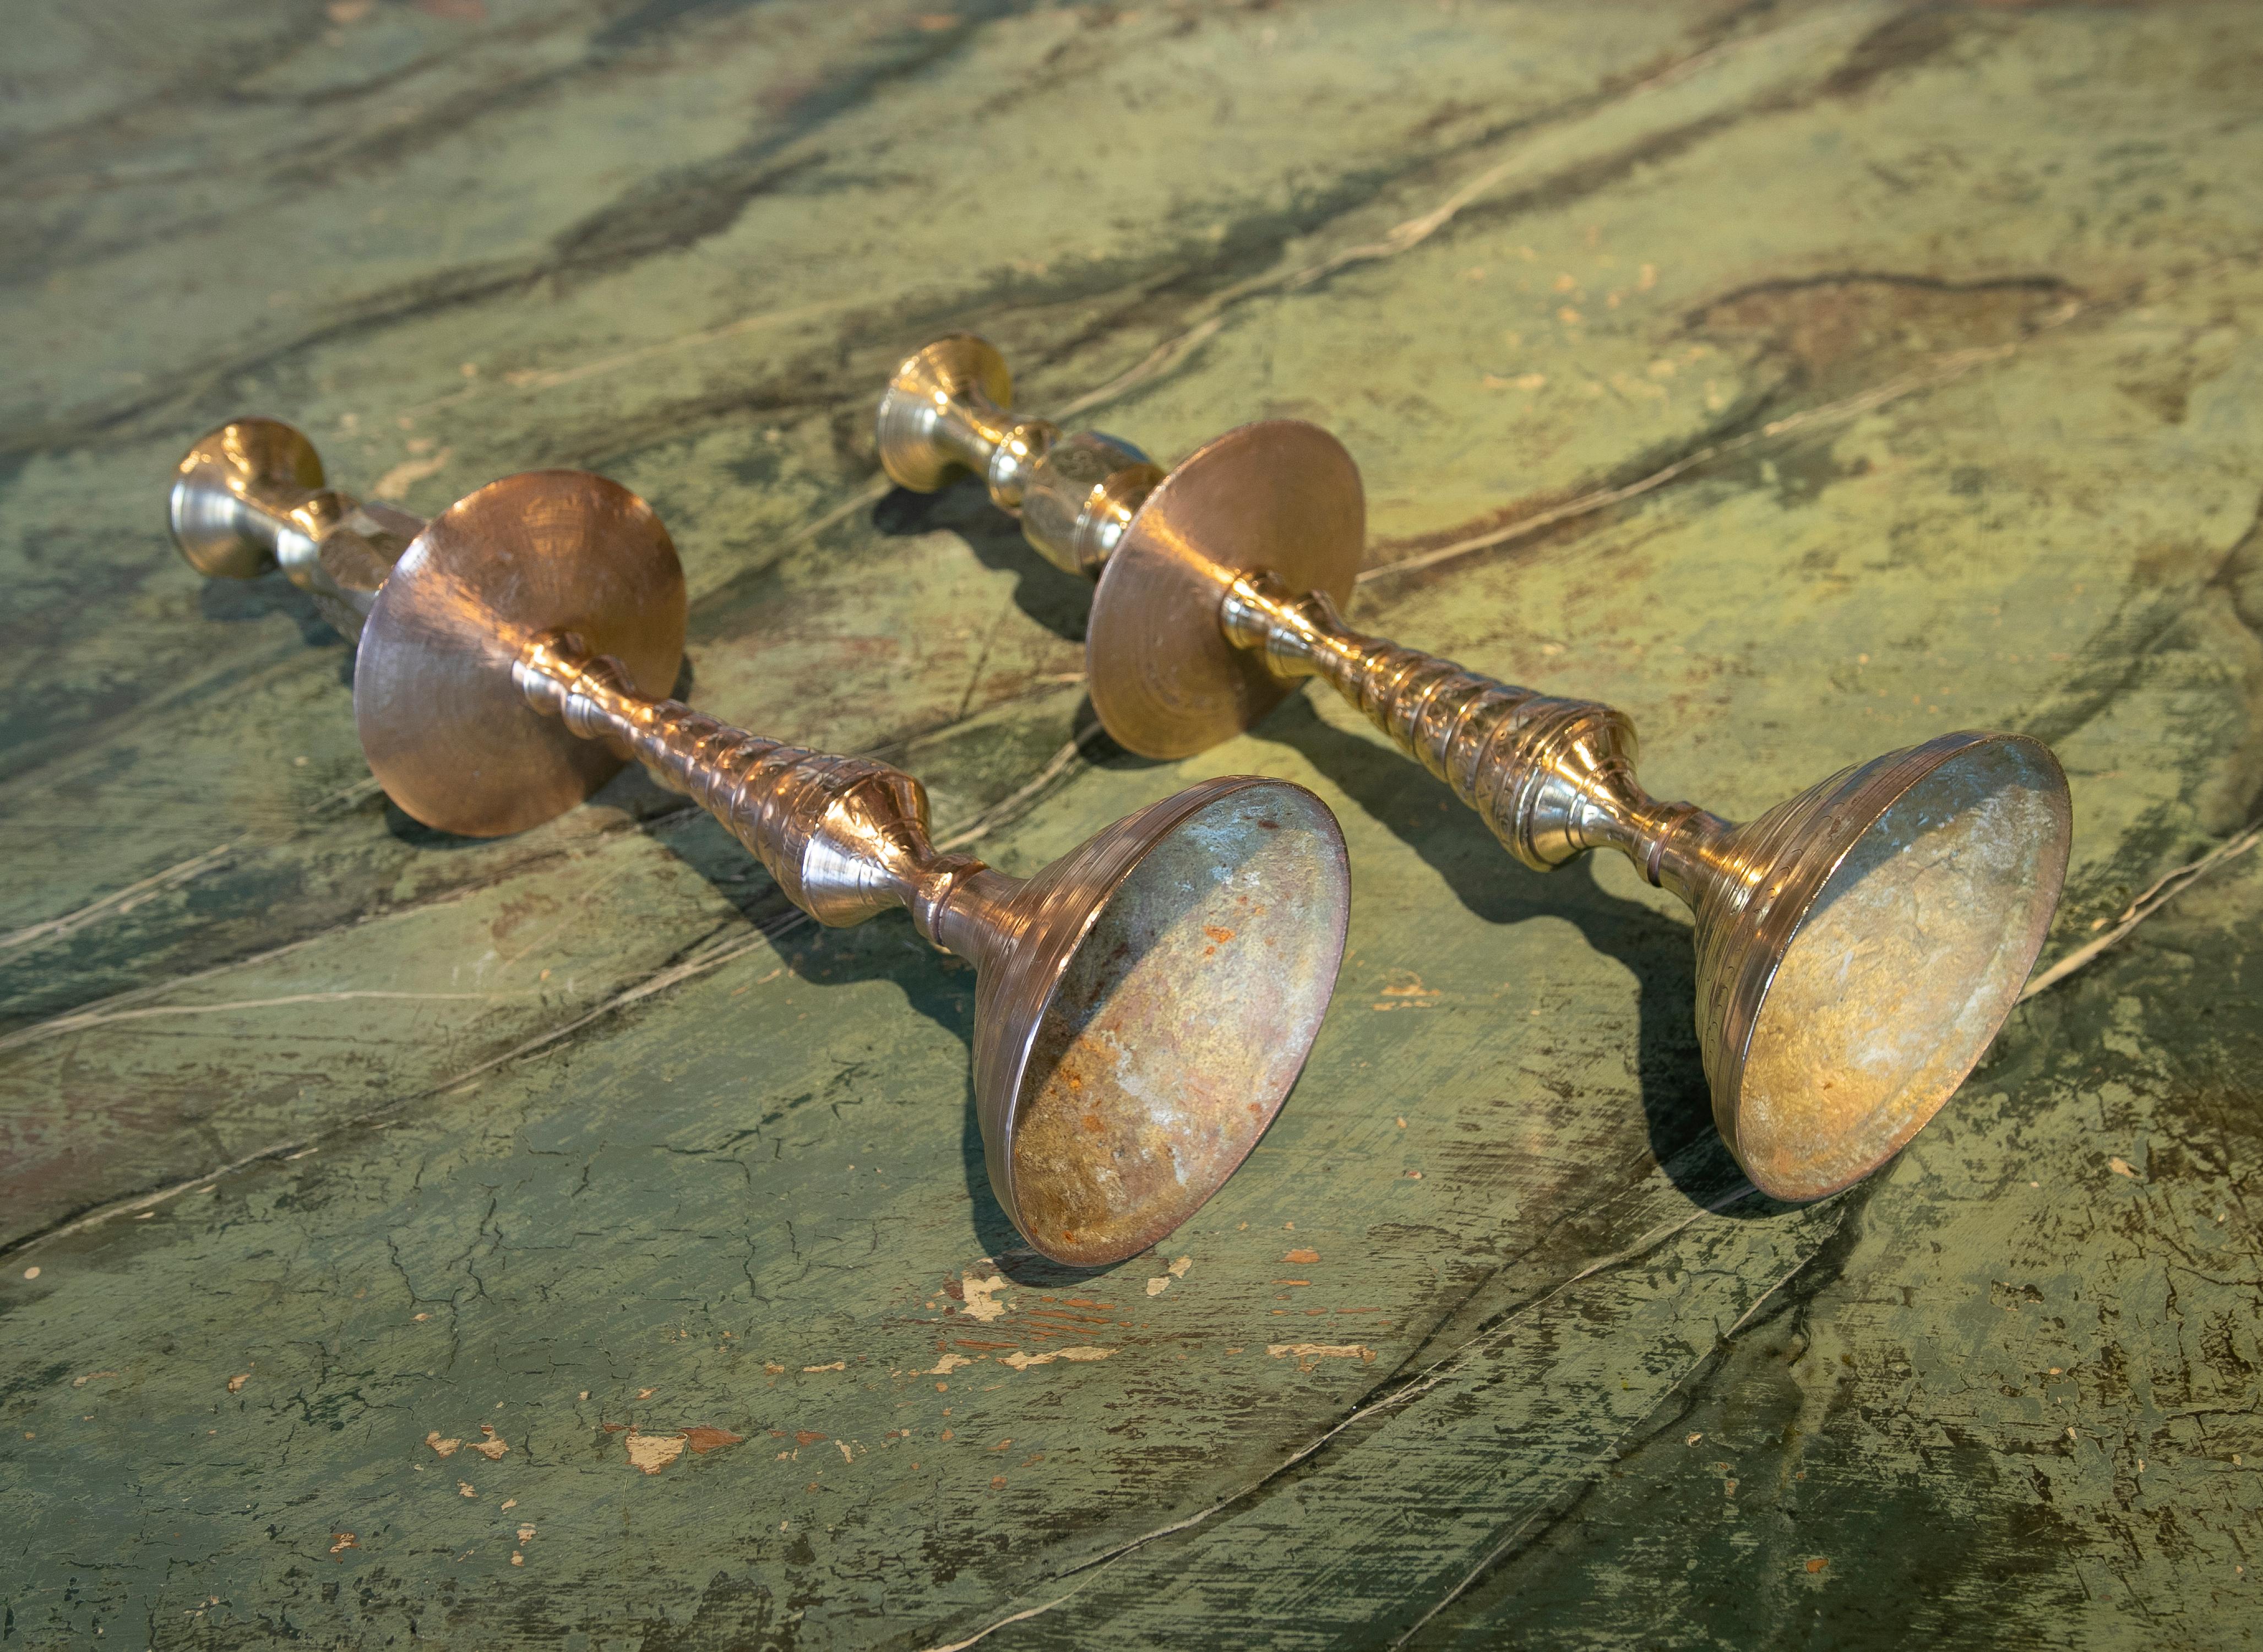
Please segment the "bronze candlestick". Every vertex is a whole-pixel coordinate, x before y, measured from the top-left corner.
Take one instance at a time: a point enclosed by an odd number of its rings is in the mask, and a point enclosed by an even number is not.
[[[850,925],[900,905],[922,936],[978,967],[973,1048],[977,1102],[992,1183],[1002,1207],[1036,1249],[1059,1262],[1095,1266],[1137,1254],[1187,1220],[1241,1163],[1283,1103],[1317,1034],[1344,948],[1349,884],[1341,830],[1325,804],[1301,786],[1249,776],[1212,779],[1124,818],[1026,880],[931,846],[927,795],[917,780],[882,763],[821,753],[738,731],[660,693],[676,678],[685,630],[685,583],[670,538],[645,502],[615,482],[576,470],[528,473],[488,484],[427,522],[329,490],[311,444],[287,424],[245,418],[207,434],[180,463],[170,504],[176,542],[203,572],[245,577],[279,565],[358,636],[354,713],[373,773],[401,808],[432,827],[475,836],[515,832],[571,808],[631,758],[704,807],[757,856],[794,903],[826,925]]]
[[[1087,645],[1088,692],[1107,732],[1134,752],[1163,758],[1192,754],[1251,726],[1305,677],[1322,677],[1474,808],[1519,861],[1546,871],[1592,848],[1614,847],[1695,912],[1698,1028],[1717,1125],[1754,1185],[1778,1199],[1811,1200],[1851,1185],[1897,1153],[1962,1083],[2015,1003],[2044,938],[2064,876],[2071,821],[2066,780],[2049,749],[2021,735],[1954,733],[1849,767],[1740,826],[1692,805],[1654,801],[1634,778],[1635,729],[1617,709],[1511,687],[1344,623],[1363,547],[1364,499],[1356,465],[1334,438],[1302,421],[1264,421],[1228,431],[1167,474],[1126,444],[1014,414],[1003,359],[985,340],[960,334],[937,341],[899,366],[878,410],[882,463],[900,485],[933,489],[960,466],[978,473],[1048,561],[1097,578]]]

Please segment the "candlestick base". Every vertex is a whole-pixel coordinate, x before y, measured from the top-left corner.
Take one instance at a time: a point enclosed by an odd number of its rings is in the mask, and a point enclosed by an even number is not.
[[[580,802],[618,772],[626,757],[609,746],[576,738],[555,718],[539,714],[512,679],[511,668],[531,641],[548,634],[574,632],[592,653],[619,659],[642,694],[669,694],[681,664],[687,613],[683,576],[670,539],[647,504],[625,487],[587,473],[559,470],[519,474],[483,487],[430,520],[402,554],[378,594],[362,635],[353,685],[357,724],[372,772],[387,793],[413,817],[437,829],[473,837],[502,836],[539,824]]]
[[[1695,868],[1696,1019],[1717,1125],[1755,1185],[1776,1199],[1807,1201],[1842,1189],[1882,1165],[1913,1137],[1964,1081],[2016,1003],[2047,932],[2063,884],[2071,842],[2071,801],[2063,772],[2049,749],[2027,736],[1959,732],[1850,768],[1708,843]]]
[[[1327,806],[1298,786],[1240,775],[1207,780],[1115,822],[1012,892],[971,950],[980,958],[974,1043],[977,1107],[993,1188],[1012,1221],[1045,1256],[1079,1266],[1101,1266],[1137,1254],[1175,1229],[1222,1185],[1262,1137],[1301,1071],[1333,991],[1346,938],[1350,886],[1343,837]]]
[[[1325,591],[1341,605],[1350,598],[1365,545],[1363,492],[1356,465],[1341,443],[1323,430],[1301,421],[1273,420],[1240,426],[1207,445],[1170,472],[1147,497],[1102,569],[1086,641],[1088,686],[1095,711],[1112,736],[1134,753],[1162,759],[1192,755],[1247,728],[1296,686],[1272,675],[1261,657],[1234,647],[1220,626],[1220,606],[1235,576],[1247,570],[1269,569],[1291,591]]]

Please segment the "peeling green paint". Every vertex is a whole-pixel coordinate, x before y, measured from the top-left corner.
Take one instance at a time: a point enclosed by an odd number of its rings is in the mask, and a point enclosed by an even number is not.
[[[868,409],[894,358],[950,326],[997,338],[1039,411],[1069,405],[1168,459],[1246,417],[1310,416],[1342,434],[1367,474],[1374,543],[1355,617],[1493,674],[1627,707],[1655,790],[1748,815],[1846,762],[1957,725],[2036,733],[2070,770],[2079,833],[2055,959],[2263,808],[2263,176],[2252,163],[2259,44],[2245,9],[1275,5],[855,7],[261,2],[39,17],[11,33],[6,383],[0,386],[0,1644],[646,1647],[1551,1645],[2246,1644],[2263,1552],[2263,1279],[2257,1246],[2263,853],[2230,858],[2099,959],[2027,1004],[1961,1096],[1890,1170],[1840,1199],[1790,1210],[1746,1196],[1705,1116],[1684,922],[1620,866],[1530,875],[1344,708],[1301,697],[1217,752],[1157,766],[1090,739],[1080,677],[1085,590],[1040,563],[971,486],[921,500],[874,487]],[[1187,779],[1261,772],[1318,788],[1346,826],[1356,899],[1338,1001],[1297,1093],[1247,1168],[1165,1250],[1092,1277],[1032,1263],[988,1196],[966,1084],[972,977],[894,922],[819,931],[714,828],[633,776],[539,831],[480,844],[425,832],[372,791],[353,739],[347,652],[287,587],[200,585],[163,541],[166,467],[201,428],[250,408],[304,424],[340,482],[428,511],[510,469],[595,464],[652,499],[686,555],[695,703],[762,731],[887,756],[929,781],[941,833],[1021,873]]]

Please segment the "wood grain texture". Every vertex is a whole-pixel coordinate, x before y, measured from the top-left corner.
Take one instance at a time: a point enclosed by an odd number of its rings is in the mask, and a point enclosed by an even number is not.
[[[1245,737],[1189,763],[1146,764],[1091,736],[1080,676],[1085,588],[1042,564],[971,485],[922,500],[877,487],[868,410],[895,357],[949,327],[988,333],[1038,411],[1068,408],[1168,460],[1245,418],[1307,416],[1341,433],[1366,472],[1373,542],[1355,618],[1494,675],[1627,707],[1655,790],[1747,816],[1842,764],[1952,727],[2019,728],[2052,743],[2075,787],[2076,860],[2048,961],[2263,811],[2263,42],[2246,8],[1276,4],[837,6],[788,0],[146,0],[11,19],[0,246],[0,1646],[646,1648],[2248,1645],[2263,1554],[2263,852],[2236,857],[2016,1014],[1981,1071],[1900,1161],[1847,1196],[1793,1210],[1750,1194],[1705,1116],[1686,923],[1618,863],[1529,874],[1345,708],[1299,695]],[[988,1195],[967,1083],[972,977],[892,919],[836,933],[803,924],[721,831],[633,775],[536,832],[476,844],[418,829],[372,790],[354,742],[347,651],[286,585],[201,585],[163,541],[162,480],[196,433],[245,409],[304,424],[341,484],[428,511],[509,470],[596,466],[651,499],[686,557],[694,703],[762,732],[889,757],[929,781],[939,827],[1017,874],[1193,777],[1258,772],[1313,786],[1340,814],[1355,859],[1351,946],[1333,1014],[1285,1112],[1241,1174],[1161,1251],[1094,1276],[1033,1262]]]

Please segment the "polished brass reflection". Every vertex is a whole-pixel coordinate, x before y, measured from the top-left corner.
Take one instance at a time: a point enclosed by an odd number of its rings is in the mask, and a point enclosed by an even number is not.
[[[326,619],[350,640],[357,638],[384,577],[423,525],[419,519],[387,504],[362,503],[327,485],[322,465],[309,438],[287,423],[247,417],[218,427],[194,444],[177,466],[169,500],[170,523],[176,544],[192,566],[208,576],[250,580],[280,569],[290,581],[311,596]]]
[[[1122,819],[1026,880],[932,845],[925,789],[893,767],[753,736],[664,697],[681,661],[686,597],[673,543],[646,503],[615,482],[574,470],[528,473],[490,483],[426,523],[392,511],[382,520],[407,540],[372,567],[325,554],[358,508],[329,489],[306,438],[271,420],[241,420],[202,439],[182,463],[171,500],[175,538],[192,563],[210,573],[245,577],[278,566],[353,620],[356,721],[374,774],[405,811],[441,830],[483,836],[517,830],[564,811],[628,760],[701,805],[756,855],[792,902],[826,925],[849,925],[900,906],[922,937],[975,965],[974,1088],[991,1179],[1003,1209],[1038,1251],[1063,1263],[1095,1266],[1137,1254],[1187,1220],[1241,1163],[1284,1101],[1319,1030],[1344,947],[1349,884],[1341,830],[1324,803],[1301,786],[1249,776],[1210,779]],[[365,586],[336,577],[339,564],[367,575]]]
[[[1354,628],[1342,620],[1364,543],[1363,494],[1354,461],[1332,436],[1301,421],[1267,421],[1231,431],[1167,474],[1113,438],[1062,437],[1054,424],[1011,414],[1011,381],[994,348],[964,334],[933,344],[900,366],[878,409],[880,454],[890,476],[906,487],[935,489],[960,466],[979,473],[1049,560],[1098,579],[1087,641],[1088,692],[1107,732],[1132,750],[1158,758],[1189,755],[1247,728],[1306,676],[1326,681],[1471,807],[1519,861],[1545,871],[1594,848],[1615,848],[1695,914],[1697,1027],[1717,1127],[1755,1185],[1785,1200],[1818,1199],[1862,1178],[1900,1149],[1964,1081],[2012,1008],[2041,947],[2064,880],[2071,823],[2066,780],[2050,750],[2025,735],[1956,732],[1847,769],[1741,826],[1689,804],[1657,801],[1635,779],[1635,729],[1617,709],[1505,685]]]

